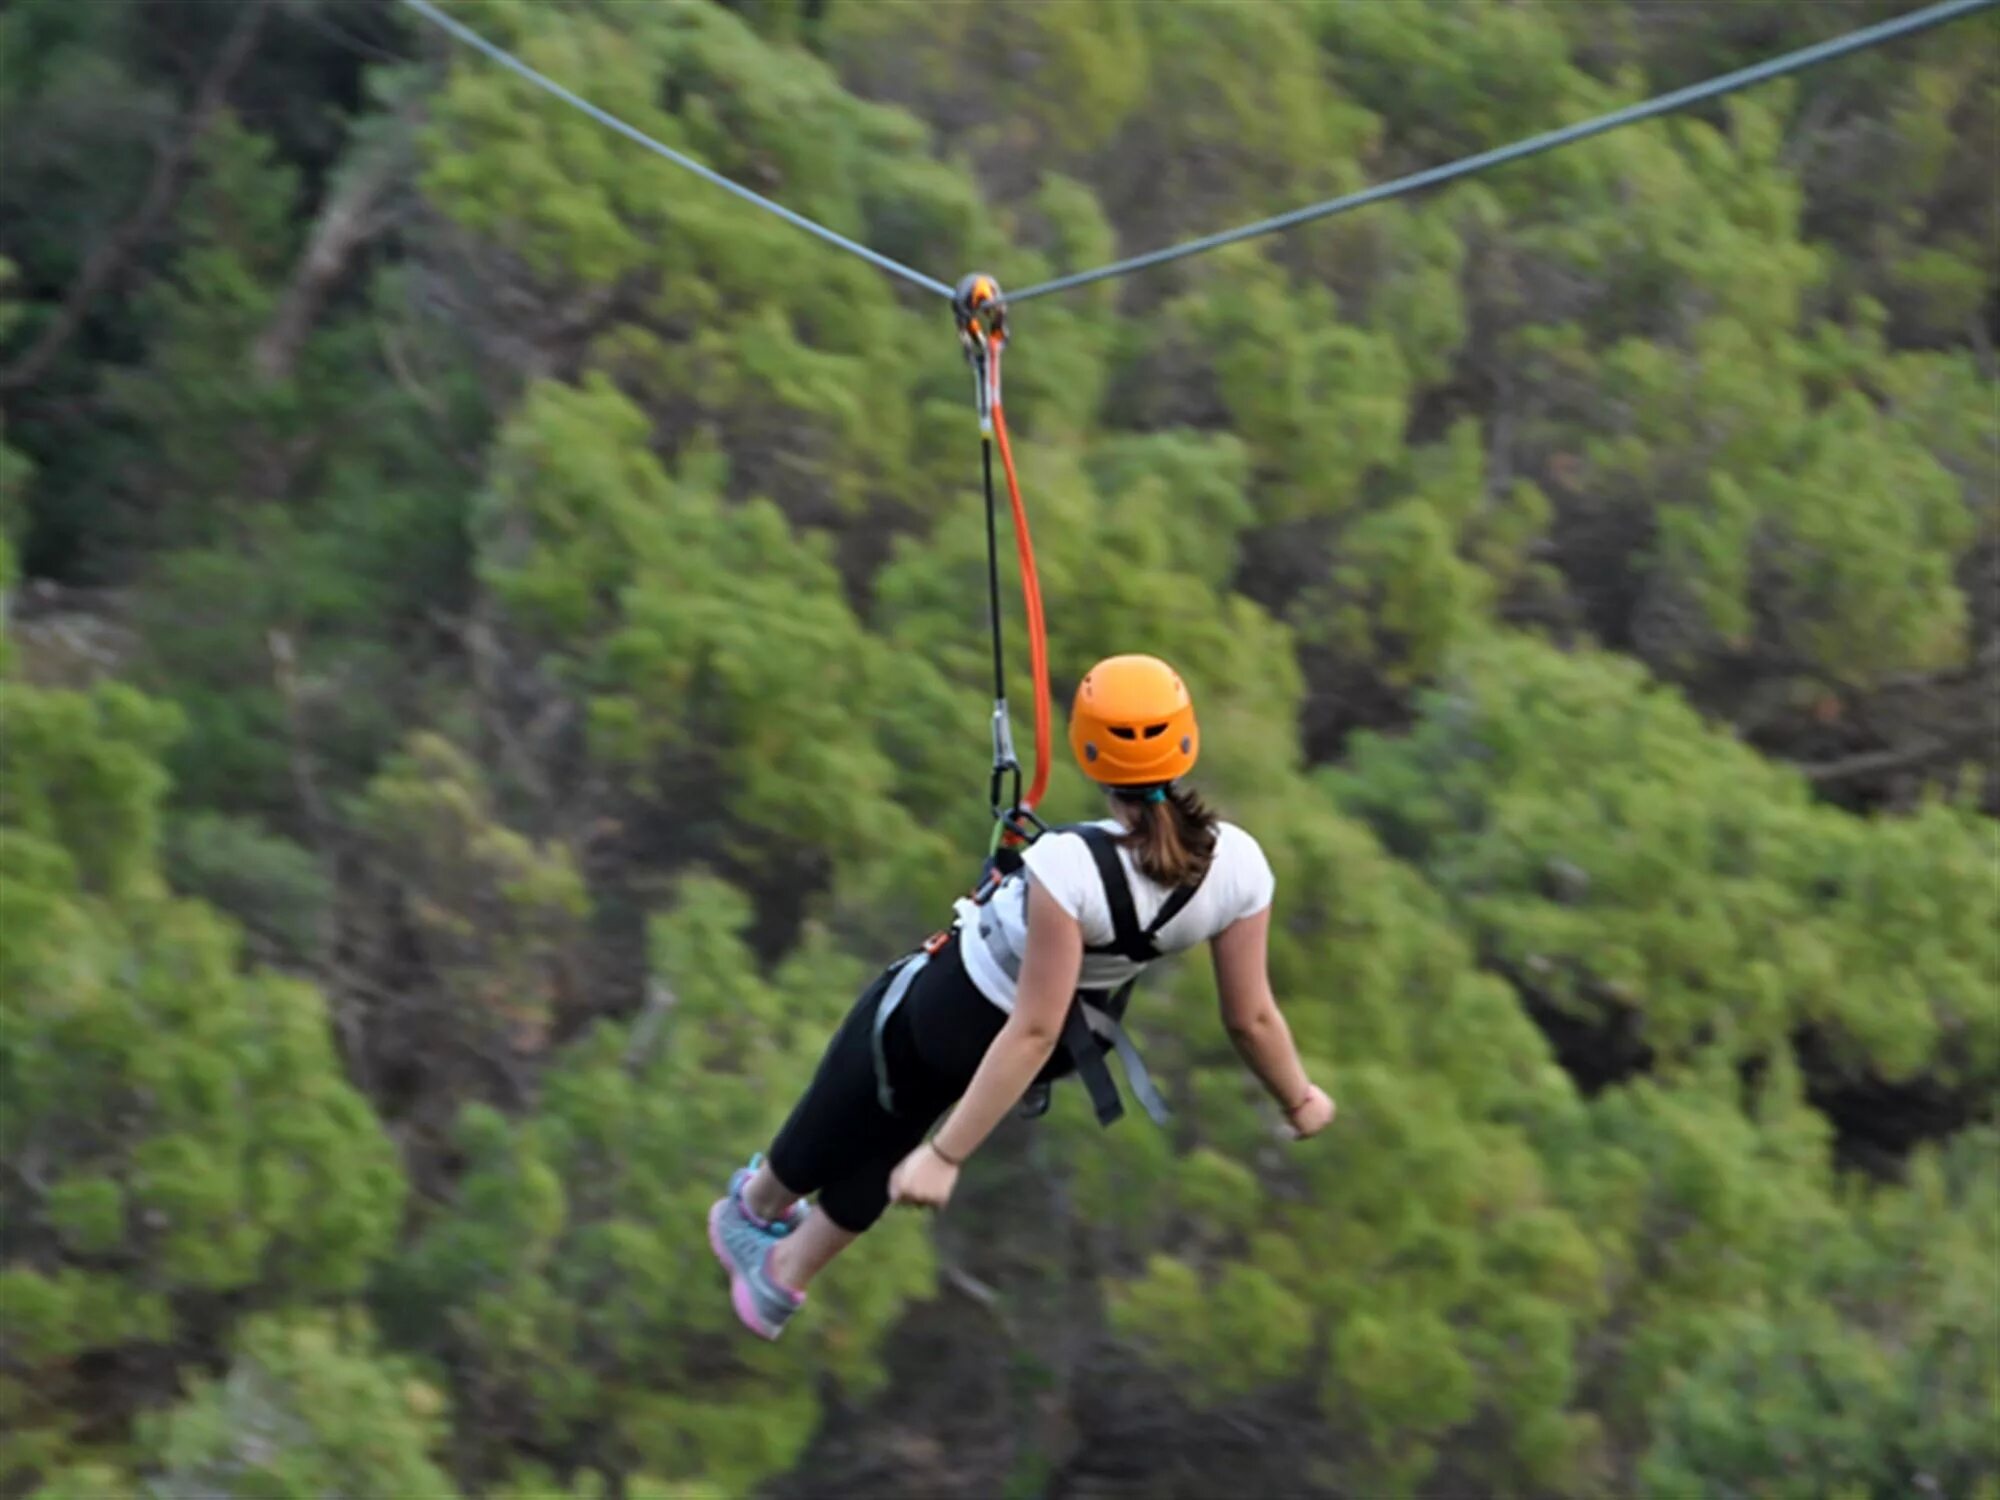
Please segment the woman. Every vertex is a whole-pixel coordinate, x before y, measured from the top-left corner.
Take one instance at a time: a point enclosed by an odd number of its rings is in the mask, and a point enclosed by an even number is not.
[[[888,971],[864,992],[828,1047],[812,1083],[764,1158],[737,1172],[708,1217],[711,1243],[730,1277],[733,1306],[751,1331],[773,1340],[802,1304],[811,1281],[877,1220],[889,1202],[942,1209],[964,1163],[1031,1088],[1065,1065],[1053,1060],[1074,1000],[1102,999],[1145,967],[1138,955],[1173,953],[1210,941],[1226,1026],[1241,1056],[1282,1108],[1295,1138],[1311,1137],[1332,1122],[1335,1105],[1305,1074],[1268,982],[1266,948],[1274,879],[1252,836],[1215,818],[1180,782],[1199,755],[1198,730],[1187,689],[1173,669],[1152,656],[1120,656],[1098,663],[1078,686],[1070,742],[1084,773],[1105,787],[1114,817],[1088,829],[1044,834],[982,906],[962,900],[954,929]],[[926,1142],[931,1125],[949,1108],[951,1118]],[[807,1213],[801,1200],[816,1192],[818,1212]],[[1133,946],[1132,919],[1149,928]]]

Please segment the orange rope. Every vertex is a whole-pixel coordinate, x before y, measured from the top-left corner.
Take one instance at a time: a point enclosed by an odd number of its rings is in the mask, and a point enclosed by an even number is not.
[[[1030,667],[1034,693],[1035,766],[1032,781],[1022,804],[1031,811],[1042,799],[1050,772],[1051,706],[1044,613],[1029,524],[1016,473],[1001,403],[996,398],[992,406],[992,419],[1008,487],[1020,566],[1030,651]]]

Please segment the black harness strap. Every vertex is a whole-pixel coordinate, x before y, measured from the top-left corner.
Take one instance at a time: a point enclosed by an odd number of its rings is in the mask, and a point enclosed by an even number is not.
[[[1200,884],[1175,888],[1150,924],[1141,927],[1118,848],[1117,836],[1096,825],[1081,825],[1070,828],[1083,838],[1095,862],[1112,916],[1113,938],[1110,944],[1090,946],[1089,953],[1114,952],[1136,963],[1146,964],[1162,956],[1154,936],[1194,898]],[[1089,1093],[1100,1124],[1108,1126],[1123,1115],[1123,1102],[1103,1055],[1110,1043],[1094,1033],[1084,1012],[1084,995],[1079,995],[1066,1013],[1060,1048]],[[1136,980],[1129,980],[1112,995],[1091,997],[1097,1009],[1119,1023]],[[1128,1068],[1143,1068],[1129,1039],[1114,1024],[1113,1033],[1127,1053]],[[1147,1082],[1140,1092],[1157,1119],[1165,1109]],[[1035,1100],[1037,1114],[1046,1107],[1046,1093]]]
[[[1129,883],[1118,850],[1117,836],[1096,825],[1084,825],[1073,829],[1083,838],[1092,855],[1109,904],[1114,932],[1112,943],[1088,947],[1088,952],[1114,952],[1136,963],[1149,963],[1163,956],[1155,941],[1156,934],[1195,898],[1201,881],[1172,890],[1151,923],[1143,928],[1139,925]]]
[[[1124,1112],[1122,1099],[1104,1058],[1104,1051],[1090,1027],[1080,1001],[1073,1001],[1065,1016],[1060,1043],[1072,1062],[1076,1073],[1089,1093],[1099,1124],[1107,1126],[1121,1117]]]

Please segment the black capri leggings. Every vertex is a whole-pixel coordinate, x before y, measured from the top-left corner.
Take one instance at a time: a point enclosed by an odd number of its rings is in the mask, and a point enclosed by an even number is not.
[[[866,1231],[886,1210],[890,1172],[922,1141],[935,1120],[961,1097],[1007,1017],[969,981],[955,934],[919,974],[885,1028],[882,1041],[896,1112],[884,1111],[878,1098],[873,1039],[874,1013],[891,976],[887,970],[862,993],[827,1047],[812,1082],[772,1144],[768,1156],[772,1170],[787,1187],[803,1196],[819,1193],[819,1209],[837,1226],[854,1234]]]

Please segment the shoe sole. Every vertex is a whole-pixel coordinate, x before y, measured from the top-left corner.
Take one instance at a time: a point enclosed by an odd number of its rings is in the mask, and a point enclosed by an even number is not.
[[[774,1328],[764,1322],[756,1312],[749,1283],[723,1245],[720,1229],[720,1216],[730,1208],[730,1200],[725,1198],[714,1203],[708,1218],[708,1238],[713,1252],[729,1277],[731,1304],[739,1319],[750,1332],[767,1341],[776,1341],[783,1331],[782,1327]]]

